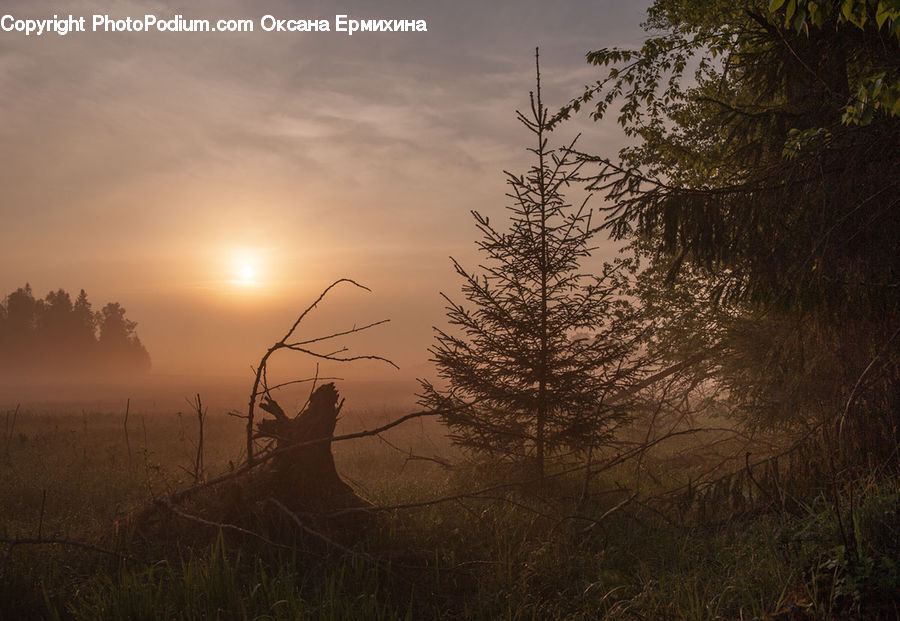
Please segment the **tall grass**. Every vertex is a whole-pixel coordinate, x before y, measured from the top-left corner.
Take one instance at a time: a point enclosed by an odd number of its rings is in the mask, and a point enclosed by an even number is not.
[[[368,619],[397,618],[753,619],[795,606],[810,618],[898,618],[900,524],[897,481],[881,480],[854,486],[851,518],[854,558],[848,550],[831,500],[813,497],[795,513],[775,511],[711,525],[680,526],[635,503],[627,503],[602,520],[594,521],[628,497],[615,486],[629,473],[620,470],[594,482],[600,492],[581,503],[581,477],[562,477],[540,491],[519,486],[408,510],[382,513],[363,530],[343,539],[352,553],[303,537],[291,552],[209,531],[207,542],[134,550],[131,561],[61,546],[17,546],[1,566],[0,618]],[[41,533],[91,541],[115,549],[114,523],[151,496],[190,482],[195,449],[189,419],[168,415],[131,414],[133,459],[128,460],[119,414],[37,413],[24,411],[0,479],[0,532],[11,537],[36,536],[44,489],[47,493]],[[430,460],[410,459],[410,455],[458,458],[436,427],[414,426],[386,438],[396,449],[376,438],[334,446],[339,470],[372,502],[387,504],[441,497],[507,480],[510,474],[495,463],[475,463],[449,470]],[[205,460],[211,472],[222,471],[240,454],[241,421],[209,417]]]

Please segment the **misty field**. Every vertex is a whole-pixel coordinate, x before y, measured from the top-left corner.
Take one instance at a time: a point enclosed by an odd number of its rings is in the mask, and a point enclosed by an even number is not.
[[[3,440],[0,531],[10,544],[2,558],[2,618],[638,618],[749,619],[779,612],[778,618],[827,618],[855,597],[876,604],[897,577],[886,555],[897,548],[897,487],[881,483],[855,492],[858,539],[873,560],[867,575],[847,574],[840,532],[824,495],[790,507],[766,507],[722,520],[696,520],[697,504],[679,520],[627,491],[639,475],[634,463],[609,469],[591,481],[586,493],[583,471],[552,473],[544,486],[516,483],[517,473],[498,461],[468,460],[447,439],[441,425],[432,419],[413,420],[380,436],[334,443],[337,471],[360,495],[380,509],[354,532],[336,528],[295,538],[290,548],[214,527],[200,527],[181,540],[135,543],[126,533],[129,516],[138,508],[195,482],[197,426],[188,408],[178,414],[131,409],[126,442],[123,411],[90,411],[59,404],[47,409],[21,408]],[[226,472],[239,461],[243,421],[220,413],[206,419],[203,464],[208,475]],[[671,471],[673,479],[702,471],[710,462],[684,459],[684,440],[647,458],[657,472]],[[337,433],[375,427],[404,412],[348,410]],[[879,603],[885,619],[896,612]]]
[[[194,2],[191,23],[219,25],[183,35],[171,3],[114,3],[116,12],[152,12],[117,33],[62,33],[80,17],[52,15],[47,2],[7,0],[0,23],[0,135],[0,619],[559,619],[747,621],[897,621],[900,613],[900,10],[899,0],[676,0],[532,2],[344,2],[331,31],[325,3]],[[268,33],[273,19],[295,33]]]

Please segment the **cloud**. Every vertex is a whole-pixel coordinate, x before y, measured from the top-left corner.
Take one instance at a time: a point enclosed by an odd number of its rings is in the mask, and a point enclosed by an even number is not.
[[[583,62],[584,52],[593,47],[638,41],[639,5],[612,1],[423,2],[407,0],[326,2],[203,0],[189,4],[161,1],[74,2],[11,0],[2,12],[24,17],[99,13],[217,18],[303,17],[332,19],[337,11],[361,18],[427,18],[428,33],[285,33],[79,34],[26,38],[14,33],[0,33],[0,137],[5,147],[0,153],[0,239],[8,266],[0,274],[1,290],[9,290],[33,273],[45,281],[40,287],[79,287],[88,280],[108,289],[109,299],[135,292],[134,310],[171,281],[171,304],[185,306],[181,275],[202,271],[203,249],[242,239],[275,247],[293,262],[323,263],[318,271],[355,266],[372,275],[379,266],[390,271],[395,295],[406,300],[455,285],[445,255],[471,252],[474,232],[467,211],[474,208],[500,214],[505,203],[502,170],[527,166],[526,135],[512,116],[533,87],[533,48],[540,43],[547,100],[561,105],[595,76]],[[587,129],[586,141],[598,148],[618,149],[613,133],[583,119],[570,129]],[[159,321],[202,322],[201,315],[163,313],[156,301],[141,322],[145,329]],[[430,296],[420,312],[408,311],[424,325],[438,322]],[[427,342],[404,343],[421,357]],[[155,330],[158,347],[166,346],[165,330]],[[178,266],[198,261],[190,270]]]

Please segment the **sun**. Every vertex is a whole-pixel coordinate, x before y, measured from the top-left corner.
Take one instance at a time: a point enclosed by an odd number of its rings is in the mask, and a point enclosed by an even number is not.
[[[244,283],[248,283],[255,282],[256,278],[256,271],[253,265],[245,264],[241,265],[238,271],[238,280]]]
[[[252,249],[239,249],[228,252],[228,261],[230,265],[231,276],[230,279],[233,285],[243,288],[253,287],[262,284],[263,264],[263,257],[260,251]]]

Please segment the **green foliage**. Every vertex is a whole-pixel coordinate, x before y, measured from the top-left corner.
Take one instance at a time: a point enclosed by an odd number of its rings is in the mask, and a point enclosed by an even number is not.
[[[884,36],[897,41],[890,41],[889,46],[900,40],[900,3],[889,0],[843,0],[839,2],[828,0],[772,0],[769,7],[770,12],[783,17],[783,27],[808,35],[811,27],[816,29],[857,27],[862,33],[876,34],[879,38]],[[854,94],[844,109],[842,120],[844,124],[867,125],[873,122],[878,111],[893,117],[900,115],[900,79],[896,59],[882,67],[876,64],[857,68],[862,70],[850,75],[850,91]]]
[[[797,32],[808,32],[810,25],[821,29],[832,22],[838,25],[851,24],[862,30],[873,21],[879,31],[884,29],[886,34],[900,40],[900,3],[890,0],[844,0],[837,2],[830,0],[772,0],[769,5],[769,11],[783,16],[784,27],[793,29]]]
[[[898,596],[900,592],[900,568],[897,563],[900,553],[900,502],[896,482],[876,484],[868,480],[846,487],[838,506],[849,506],[843,526],[835,521],[835,508],[832,502],[818,497],[802,520],[785,533],[787,540],[805,548],[806,567],[803,586],[810,600],[810,609],[820,615],[830,617],[840,615],[861,618],[887,619],[896,617]],[[842,528],[850,531],[842,535]]]
[[[615,239],[630,241],[650,269],[641,298],[651,330],[649,348],[674,364],[702,351],[715,353],[694,375],[718,382],[735,411],[745,413],[751,421],[802,426],[839,417],[852,421],[856,447],[876,444],[890,454],[895,436],[899,369],[895,350],[900,302],[900,219],[895,217],[900,195],[900,118],[896,115],[900,86],[900,42],[896,3],[861,0],[806,2],[656,0],[648,11],[648,39],[636,50],[604,49],[587,54],[588,62],[604,68],[603,77],[558,113],[557,122],[590,104],[595,118],[610,116],[618,105],[618,124],[637,141],[614,157],[583,155],[591,189],[606,194],[604,226]]]
[[[896,306],[897,231],[893,212],[899,171],[897,150],[900,122],[894,114],[894,85],[900,77],[900,39],[883,36],[873,22],[863,30],[847,20],[800,33],[780,28],[781,19],[755,2],[701,4],[687,1],[661,0],[653,5],[646,27],[653,32],[639,50],[601,50],[587,54],[589,63],[608,67],[605,77],[560,111],[557,121],[593,101],[595,118],[603,117],[614,102],[620,104],[618,121],[639,143],[622,151],[620,164],[606,157],[586,158],[600,166],[592,187],[605,192],[612,204],[605,224],[617,239],[639,236],[655,242],[654,249],[697,264],[718,277],[719,300],[828,314],[838,312],[861,315],[857,302],[877,312]],[[851,101],[851,93],[861,90],[865,96]],[[847,106],[857,106],[857,112],[847,113]]]

